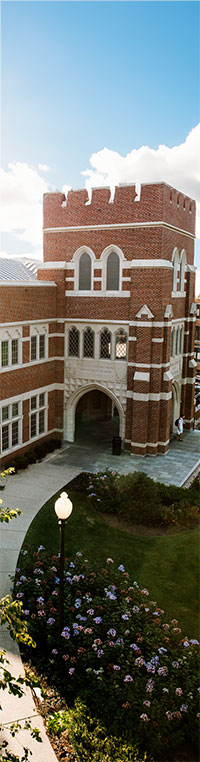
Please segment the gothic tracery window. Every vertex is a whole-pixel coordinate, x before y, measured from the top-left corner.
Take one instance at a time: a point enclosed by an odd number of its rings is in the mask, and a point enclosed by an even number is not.
[[[100,340],[100,357],[103,358],[107,359],[111,358],[111,334],[106,327],[101,333]]]
[[[81,256],[79,262],[79,290],[91,290],[91,258],[87,252],[84,252]]]
[[[69,331],[68,348],[68,355],[71,356],[78,357],[79,355],[79,332],[77,328],[76,327],[72,327]]]
[[[121,329],[117,332],[116,337],[116,344],[115,359],[126,360],[127,358],[127,336],[125,332]]]
[[[87,357],[90,358],[94,357],[94,333],[89,326],[84,332],[83,341],[83,357]]]

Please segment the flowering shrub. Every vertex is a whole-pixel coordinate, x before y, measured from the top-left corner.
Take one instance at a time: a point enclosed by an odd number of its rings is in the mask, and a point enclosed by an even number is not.
[[[194,488],[186,489],[172,485],[166,485],[155,481],[144,473],[140,472],[136,472],[126,475],[121,476],[113,470],[108,469],[104,472],[97,472],[89,477],[88,493],[89,498],[97,510],[110,513],[121,514],[127,521],[138,524],[153,525],[166,525],[180,523],[184,520],[194,520],[198,514],[198,493]]]
[[[136,581],[132,582],[122,563],[116,570],[113,558],[108,558],[105,568],[91,567],[81,553],[77,553],[74,560],[65,559],[64,586],[64,627],[59,637],[57,629],[59,571],[59,556],[50,557],[41,545],[33,554],[23,551],[21,555],[20,567],[16,570],[15,590],[16,598],[23,602],[25,616],[30,621],[30,633],[36,642],[38,659],[42,655],[45,672],[54,679],[68,701],[72,702],[78,697],[84,702],[93,715],[101,721],[113,735],[118,735],[120,729],[124,739],[131,744],[136,743],[141,751],[146,749],[150,754],[159,753],[163,745],[171,751],[187,741],[194,745],[197,732],[198,712],[197,657],[198,641],[183,636],[177,620],[166,621],[164,613],[151,598],[146,588],[140,590]]]

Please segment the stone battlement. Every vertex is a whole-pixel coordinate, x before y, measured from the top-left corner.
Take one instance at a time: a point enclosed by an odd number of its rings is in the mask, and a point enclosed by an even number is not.
[[[162,221],[180,228],[194,235],[195,231],[195,202],[191,199],[168,185],[163,183],[141,185],[141,192],[138,191],[138,185],[118,185],[112,191],[109,187],[97,188],[92,189],[90,199],[86,189],[76,190],[70,190],[66,196],[60,192],[44,194],[43,208],[44,214],[44,229],[48,228],[102,225]]]

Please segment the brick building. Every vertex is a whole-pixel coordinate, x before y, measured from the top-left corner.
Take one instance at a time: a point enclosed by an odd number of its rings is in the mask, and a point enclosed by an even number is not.
[[[138,196],[134,185],[117,186],[112,194],[108,188],[93,189],[90,200],[86,190],[70,191],[67,198],[60,192],[44,194],[44,245],[43,262],[38,266],[37,281],[22,282],[2,280],[0,284],[1,358],[1,449],[2,463],[8,462],[13,452],[24,452],[39,440],[53,436],[74,442],[76,418],[84,421],[110,419],[111,430],[113,418],[117,419],[124,448],[139,455],[166,453],[173,432],[174,422],[181,409],[185,416],[187,429],[193,427],[194,409],[194,389],[196,366],[194,358],[195,305],[194,296],[195,283],[194,252],[195,222],[195,202],[164,183],[141,185],[141,192]]]

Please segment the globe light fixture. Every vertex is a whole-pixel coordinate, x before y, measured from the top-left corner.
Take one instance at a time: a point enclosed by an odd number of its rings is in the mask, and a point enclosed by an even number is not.
[[[62,492],[59,497],[56,501],[54,506],[60,528],[60,567],[59,590],[59,599],[58,622],[58,635],[60,635],[63,628],[64,610],[64,546],[65,526],[65,522],[67,518],[71,515],[73,509],[73,505],[66,492]]]

